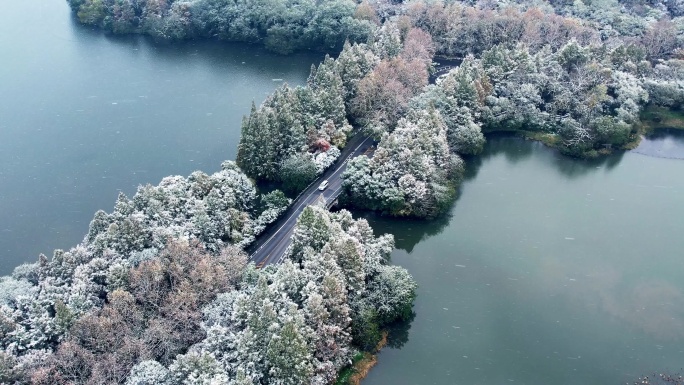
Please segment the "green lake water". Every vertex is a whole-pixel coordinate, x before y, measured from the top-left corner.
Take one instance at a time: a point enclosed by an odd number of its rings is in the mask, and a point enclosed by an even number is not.
[[[210,173],[219,170],[222,161],[235,158],[242,116],[248,114],[252,100],[258,104],[284,81],[292,85],[305,83],[311,65],[322,60],[322,54],[299,54],[285,57],[271,54],[256,46],[210,42],[193,42],[165,44],[134,36],[109,36],[78,24],[64,0],[23,0],[6,2],[0,15],[0,274],[8,274],[18,263],[36,260],[40,252],[51,256],[54,248],[69,248],[81,241],[95,212],[99,209],[111,211],[119,191],[132,195],[139,184],[156,184],[166,175],[187,175],[197,169]]]
[[[428,223],[390,220],[365,213],[376,232],[394,233],[398,248],[392,255],[393,262],[409,269],[419,284],[414,321],[397,330],[394,344],[404,346],[384,349],[364,385],[389,384],[509,384],[550,385],[623,384],[640,376],[663,371],[680,372],[684,359],[684,161],[627,153],[596,161],[580,161],[566,158],[540,144],[514,138],[490,137],[483,156],[468,160],[469,175],[448,218]],[[671,140],[682,144],[676,136],[657,140]],[[658,143],[644,142],[652,150]]]

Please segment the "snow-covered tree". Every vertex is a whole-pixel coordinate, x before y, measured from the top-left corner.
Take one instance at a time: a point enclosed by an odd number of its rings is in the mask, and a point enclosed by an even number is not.
[[[149,361],[143,361],[135,365],[131,370],[130,374],[127,379],[125,385],[174,385],[171,375],[168,369],[156,361],[147,360]]]
[[[313,375],[312,353],[307,341],[308,334],[301,313],[297,311],[297,306],[293,304],[286,311],[280,314],[279,320],[279,326],[270,329],[271,334],[265,354],[265,358],[268,362],[268,382],[272,384],[293,385],[308,383]]]
[[[356,347],[352,346],[353,320],[365,318],[359,313],[371,307],[379,309],[365,324],[377,331],[385,324],[405,317],[410,310],[415,293],[415,283],[404,269],[387,266],[387,257],[393,246],[392,236],[375,237],[366,220],[354,220],[348,211],[332,213],[321,207],[313,206],[307,208],[296,226],[300,246],[282,265],[262,269],[246,268],[239,290],[219,295],[204,308],[202,327],[207,336],[170,364],[170,372],[177,380],[192,383],[187,379],[193,378],[202,383],[227,380],[232,384],[328,384],[334,381],[340,369],[347,365]],[[319,243],[322,232],[326,232],[330,237]],[[374,348],[378,340],[366,336]],[[367,284],[376,289],[377,293],[370,292]]]
[[[328,56],[318,67],[313,66],[306,87],[291,88],[286,85],[274,92],[258,109],[253,105],[250,115],[243,119],[241,140],[238,149],[237,163],[244,169],[247,174],[256,179],[283,182],[286,189],[296,193],[304,188],[314,176],[321,173],[335,161],[340,154],[339,149],[344,147],[352,129],[346,118],[345,96],[347,92],[338,64]],[[316,166],[312,173],[312,164]]]
[[[427,110],[415,110],[406,118],[400,119],[394,132],[383,136],[373,157],[368,159],[361,156],[351,161],[343,176],[345,192],[355,205],[383,211],[396,216],[432,217],[445,211],[455,195],[456,182],[463,170],[462,160],[455,154],[450,153],[447,135],[447,127],[437,110],[431,107]]]
[[[354,97],[350,102],[350,111],[358,124],[362,125],[368,133],[378,138],[385,132],[391,132],[401,117],[407,112],[409,101],[412,97],[419,93],[428,82],[428,70],[431,64],[434,53],[434,48],[430,35],[419,29],[410,29],[402,43],[398,27],[393,24],[387,24],[380,30],[373,48],[375,53],[382,59],[369,74],[358,82]]]

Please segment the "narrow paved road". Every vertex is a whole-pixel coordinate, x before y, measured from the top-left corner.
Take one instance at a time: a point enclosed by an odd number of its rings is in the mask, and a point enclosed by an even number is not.
[[[321,202],[330,207],[341,191],[342,187],[341,175],[346,170],[348,159],[367,153],[372,156],[374,141],[369,137],[358,134],[348,142],[335,165],[327,171],[302,192],[287,211],[263,234],[247,249],[250,254],[250,260],[258,266],[282,262],[286,250],[290,244],[294,226],[300,214],[307,206]],[[430,83],[434,83],[437,77],[446,74],[454,67],[459,65],[462,60],[458,59],[449,60],[445,59],[434,59],[437,63],[436,72],[430,79]],[[323,180],[329,180],[329,187],[322,192],[317,189]]]
[[[336,163],[301,193],[284,215],[252,244],[249,250],[250,254],[250,261],[259,266],[282,262],[285,251],[290,244],[293,231],[298,217],[307,206],[321,202],[329,207],[339,195],[342,189],[342,182],[341,175],[346,170],[348,160],[359,155],[372,151],[373,139],[358,134],[348,142]],[[329,186],[323,191],[318,190],[320,183],[325,180],[329,180]]]

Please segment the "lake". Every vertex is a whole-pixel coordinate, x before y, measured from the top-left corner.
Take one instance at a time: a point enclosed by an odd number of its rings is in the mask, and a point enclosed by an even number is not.
[[[392,262],[408,268],[419,284],[413,323],[397,328],[395,341],[402,349],[384,348],[377,364],[363,384],[507,384],[550,385],[623,384],[654,372],[681,372],[684,354],[684,161],[629,153],[592,161],[571,160],[540,144],[509,137],[489,137],[484,154],[468,161],[468,175],[458,200],[447,217],[430,223],[398,221],[365,214],[377,232],[394,233],[398,249],[392,254]],[[661,153],[674,145],[682,148],[683,138],[664,134],[654,139],[663,143],[645,141],[639,151]]]
[[[413,322],[395,327],[390,342],[364,384],[509,384],[551,385],[622,384],[654,371],[678,370],[684,363],[684,165],[684,138],[675,132],[660,132],[642,143],[638,150],[593,161],[568,159],[538,143],[502,136],[490,137],[484,155],[468,159],[468,174],[449,216],[431,222],[397,221],[364,213],[378,233],[394,233],[398,247],[392,261],[407,268],[420,284]],[[35,260],[38,254],[75,245],[84,235],[95,210],[111,210],[119,190],[131,195],[138,184],[157,183],[166,175],[217,171],[222,160],[235,158],[242,116],[248,113],[252,99],[259,103],[283,81],[303,85],[311,64],[322,60],[320,53],[278,57],[253,46],[197,42],[168,45],[137,37],[111,37],[77,24],[63,0],[26,0],[7,3],[0,17],[0,180],[0,274],[7,274],[19,263]]]
[[[100,208],[111,212],[119,190],[131,196],[139,184],[156,184],[166,175],[187,175],[198,169],[209,173],[219,170],[222,160],[235,158],[242,116],[248,114],[252,100],[258,104],[284,81],[292,85],[305,84],[311,65],[324,59],[322,54],[300,54],[285,57],[271,54],[256,46],[210,42],[191,42],[171,45],[154,43],[148,39],[130,36],[109,36],[78,24],[64,0],[23,0],[5,3],[0,18],[0,222],[0,275],[8,274],[19,263],[36,260],[40,252],[50,256],[54,248],[69,248],[81,241],[95,212]]]

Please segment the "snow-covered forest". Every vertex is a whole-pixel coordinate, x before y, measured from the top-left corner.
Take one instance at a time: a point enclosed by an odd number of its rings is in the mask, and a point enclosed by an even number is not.
[[[523,2],[429,3],[416,1],[397,4],[377,2],[359,4],[356,9],[377,24],[364,43],[346,43],[336,60],[328,58],[313,72],[306,88],[283,88],[245,119],[238,161],[248,174],[256,179],[282,181],[289,191],[299,191],[322,169],[316,160],[330,158],[322,154],[326,148],[342,148],[349,136],[359,133],[372,136],[380,142],[374,158],[353,160],[345,175],[345,201],[355,206],[400,216],[433,217],[446,210],[455,196],[463,164],[460,157],[477,154],[482,150],[487,132],[512,131],[546,143],[573,157],[594,157],[636,145],[641,133],[640,115],[645,107],[679,109],[684,99],[682,63],[682,21],[674,4],[597,2],[581,7],[578,2],[571,5]],[[460,64],[431,84],[427,84],[436,56],[455,58]],[[431,124],[419,124],[420,117],[429,115]]]
[[[0,383],[37,384],[330,384],[358,349],[372,350],[380,340],[382,326],[410,316],[416,285],[406,270],[387,264],[394,243],[390,236],[376,237],[366,221],[353,219],[348,211],[332,213],[317,207],[308,207],[299,218],[285,264],[260,270],[248,264],[243,249],[286,209],[291,201],[280,191],[259,195],[254,181],[279,181],[287,192],[298,193],[335,161],[351,135],[370,135],[379,142],[372,156],[362,155],[350,161],[344,180],[342,202],[396,216],[435,217],[448,209],[456,196],[466,157],[481,152],[487,132],[512,131],[543,141],[572,156],[592,157],[631,146],[639,138],[642,109],[653,106],[679,111],[684,101],[684,4],[680,0],[539,2],[527,1],[406,2],[333,0],[323,2],[196,0],[68,0],[80,21],[117,33],[143,33],[166,39],[211,38],[258,43],[283,54],[302,49],[326,50],[335,54],[313,69],[305,87],[282,86],[244,118],[237,162],[225,162],[213,176],[198,171],[187,177],[166,177],[158,186],[141,186],[133,199],[120,195],[112,213],[97,212],[83,241],[73,248],[16,268],[11,276],[0,278]],[[457,60],[459,64],[429,85],[436,55]]]
[[[250,177],[260,180],[283,182],[284,189],[298,193],[317,176],[334,163],[352,132],[352,128],[346,117],[345,98],[347,91],[338,70],[339,62],[327,57],[317,68],[312,67],[306,87],[291,88],[286,84],[271,94],[258,109],[253,105],[249,116],[243,119],[241,138],[238,148],[237,163]],[[352,58],[353,63],[362,71],[372,65],[369,63],[357,62],[358,58]],[[354,82],[351,78],[347,77],[348,82]],[[363,76],[363,71],[357,77]]]
[[[67,0],[82,23],[97,26],[114,33],[142,33],[163,39],[216,38],[222,40],[264,44],[267,49],[284,54],[301,49],[314,49],[338,51],[346,39],[363,42],[375,27],[373,20],[361,10],[353,0],[330,0],[322,2],[282,0],[272,1],[238,1],[204,0],[181,1],[177,0]]]
[[[298,220],[286,263],[260,270],[248,262],[241,247],[247,244],[291,202],[278,191],[258,196],[253,183],[231,162],[225,162],[221,171],[209,176],[197,171],[189,177],[167,177],[157,186],[142,186],[131,200],[121,194],[112,213],[97,212],[82,243],[68,251],[56,250],[51,260],[42,255],[37,263],[18,266],[10,277],[0,277],[0,383],[65,384],[331,384],[358,349],[372,350],[381,338],[380,331],[385,324],[410,317],[416,284],[405,269],[388,265],[388,257],[394,246],[392,236],[375,237],[366,220],[354,220],[349,212],[332,213],[317,207],[307,208]]]

